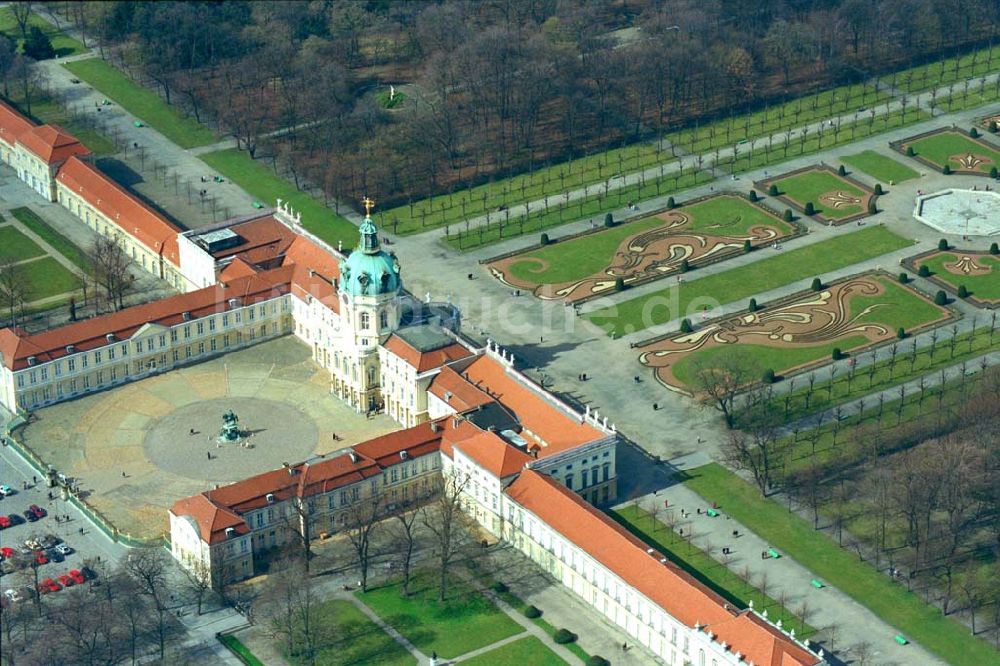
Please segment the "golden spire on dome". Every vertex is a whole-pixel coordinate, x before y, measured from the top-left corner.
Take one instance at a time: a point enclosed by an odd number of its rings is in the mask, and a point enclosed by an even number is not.
[[[366,217],[370,217],[371,210],[372,210],[375,204],[374,200],[367,196],[362,199],[362,203],[365,208],[366,213]]]

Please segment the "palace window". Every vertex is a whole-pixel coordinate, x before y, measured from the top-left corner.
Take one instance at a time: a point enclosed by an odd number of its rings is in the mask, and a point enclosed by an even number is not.
[[[386,310],[381,311],[379,316],[380,320],[380,328],[384,328],[388,327],[388,314]]]
[[[362,312],[360,315],[360,328],[363,330],[368,330],[370,323],[370,315],[366,312]]]

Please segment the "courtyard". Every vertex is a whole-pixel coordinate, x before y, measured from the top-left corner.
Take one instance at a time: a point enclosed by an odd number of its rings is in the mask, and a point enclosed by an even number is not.
[[[850,354],[895,339],[900,328],[907,333],[946,322],[953,315],[945,308],[934,304],[921,294],[898,283],[885,273],[873,272],[859,275],[828,285],[814,293],[800,293],[756,311],[704,322],[691,333],[673,334],[639,345],[641,364],[652,369],[657,380],[669,387],[682,392],[695,392],[700,369],[731,363],[759,366],[760,373],[769,369],[779,376],[827,362],[835,349]]]
[[[134,537],[154,537],[168,531],[167,509],[178,499],[261,472],[337,450],[397,429],[397,424],[385,415],[370,419],[354,411],[329,393],[329,374],[312,361],[308,347],[290,335],[197,364],[38,410],[21,433],[22,441],[44,461],[78,481],[82,497],[123,532]],[[224,412],[234,411],[246,436],[242,443],[217,443]]]
[[[726,194],[699,199],[677,208],[662,211],[642,219],[592,233],[584,233],[552,245],[530,250],[490,262],[488,267],[492,275],[505,284],[530,291],[538,298],[574,302],[615,290],[618,279],[628,286],[648,282],[681,270],[683,265],[711,263],[743,252],[747,241],[754,247],[771,244],[797,234],[797,227],[737,194]]]

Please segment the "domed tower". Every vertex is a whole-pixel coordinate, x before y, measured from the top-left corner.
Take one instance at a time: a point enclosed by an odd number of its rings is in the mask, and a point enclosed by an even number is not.
[[[374,202],[366,197],[363,201],[367,213],[359,229],[360,235],[359,244],[340,265],[339,291],[342,341],[341,347],[342,353],[339,370],[341,382],[335,382],[335,391],[360,411],[370,411],[378,408],[381,403],[379,387],[378,347],[399,324],[400,315],[399,298],[402,288],[399,264],[395,257],[381,249],[377,228],[370,215]]]

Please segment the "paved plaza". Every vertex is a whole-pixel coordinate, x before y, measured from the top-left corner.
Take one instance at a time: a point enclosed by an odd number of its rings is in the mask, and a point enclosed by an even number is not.
[[[329,374],[311,360],[308,347],[289,336],[194,365],[37,411],[22,435],[24,443],[60,471],[78,480],[84,497],[122,531],[135,536],[151,537],[168,530],[167,510],[177,499],[255,474],[340,449],[398,428],[388,416],[366,418],[329,393]],[[241,430],[248,432],[248,448],[236,443],[216,443],[224,412],[231,410],[239,416]]]

